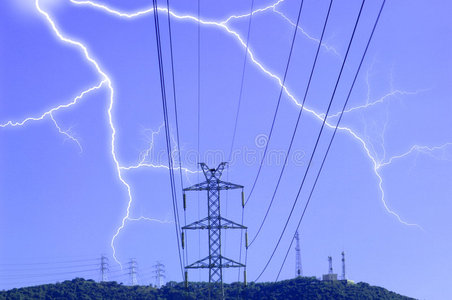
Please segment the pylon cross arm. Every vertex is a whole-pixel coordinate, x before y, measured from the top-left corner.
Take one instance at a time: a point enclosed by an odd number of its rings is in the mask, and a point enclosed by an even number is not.
[[[209,229],[247,229],[247,227],[230,220],[227,219],[223,217],[220,217],[221,221],[221,225],[208,225],[208,217],[204,217],[206,218],[201,219],[183,227],[181,228],[184,230],[188,230]]]
[[[209,184],[206,180],[205,182],[200,183],[183,189],[183,191],[197,191],[208,190],[209,188]]]
[[[242,189],[245,187],[244,186],[223,181],[210,182],[206,181],[201,183],[182,189],[184,190],[182,191],[193,191],[214,190],[225,190],[238,189]]]
[[[206,268],[204,269],[213,268],[228,268],[245,267],[245,265],[223,256],[215,256],[217,257],[213,257],[211,261],[220,261],[220,257],[221,257],[222,265],[214,263],[209,264],[209,257],[206,257],[191,264],[185,267],[188,269],[193,269]]]

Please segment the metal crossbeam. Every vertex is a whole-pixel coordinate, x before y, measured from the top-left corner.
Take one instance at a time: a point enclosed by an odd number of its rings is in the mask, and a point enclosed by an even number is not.
[[[185,267],[188,269],[208,268],[213,267],[220,267],[213,265],[209,265],[208,260],[209,262],[209,257],[204,257],[206,258],[197,261]],[[230,268],[241,267],[245,267],[245,265],[223,256],[221,257],[222,263],[222,268]]]
[[[201,219],[183,227],[181,228],[184,229],[190,230],[205,229],[212,229],[212,226],[209,226],[208,221],[208,217],[204,217],[206,218]],[[218,229],[245,229],[248,228],[244,226],[233,221],[227,219],[223,217],[219,217],[221,218],[221,225],[215,228]]]

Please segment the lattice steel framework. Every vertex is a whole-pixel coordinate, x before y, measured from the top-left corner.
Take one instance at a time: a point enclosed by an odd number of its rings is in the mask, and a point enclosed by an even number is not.
[[[209,255],[204,258],[186,266],[186,269],[209,269],[209,282],[217,289],[221,289],[220,299],[224,297],[223,286],[223,268],[241,267],[245,268],[245,265],[221,255],[221,232],[225,229],[247,229],[247,227],[227,219],[221,216],[220,195],[220,190],[243,189],[243,186],[219,180],[226,165],[224,161],[215,169],[209,169],[205,163],[201,163],[200,165],[207,181],[205,181],[184,189],[184,191],[207,191],[207,200],[208,216],[183,227],[182,226],[183,244],[184,246],[184,232],[187,230],[208,230],[208,239]],[[184,195],[184,210],[186,206]]]

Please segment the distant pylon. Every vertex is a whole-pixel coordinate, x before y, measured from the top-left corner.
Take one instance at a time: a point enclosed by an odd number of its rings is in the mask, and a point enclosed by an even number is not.
[[[330,256],[328,256],[329,268],[329,274],[333,274],[332,259],[332,257]]]
[[[342,280],[346,280],[346,276],[345,261],[345,253],[343,250],[341,254],[342,254]]]
[[[166,278],[165,273],[165,265],[159,262],[158,262],[153,266],[155,275],[153,276],[155,279],[155,284],[159,289],[162,285],[163,279]]]
[[[102,255],[101,258],[100,270],[101,274],[101,282],[105,282],[107,280],[108,262],[108,258],[106,256]]]
[[[129,266],[128,271],[129,269],[129,274],[130,284],[133,285],[137,285],[137,263],[135,259],[133,257],[129,262]]]
[[[298,231],[296,231],[295,236],[296,243],[295,252],[296,263],[295,266],[295,275],[296,277],[303,276],[301,258],[301,250],[300,246],[299,235]]]

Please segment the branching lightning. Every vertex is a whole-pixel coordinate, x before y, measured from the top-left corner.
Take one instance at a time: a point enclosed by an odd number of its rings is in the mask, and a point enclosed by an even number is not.
[[[316,38],[315,38],[310,35],[300,26],[298,26],[290,19],[283,13],[277,9],[276,5],[272,7],[272,10],[286,20],[290,25],[294,27],[297,26],[297,31],[298,30],[307,38],[312,41],[319,44],[320,40]],[[339,58],[341,58],[341,56],[335,48],[325,43],[322,43],[322,47],[323,47],[328,51],[332,52],[333,54]]]
[[[139,162],[133,165],[127,166],[121,166],[120,169],[123,170],[130,170],[142,168],[167,169],[168,171],[169,167],[167,165],[159,163],[152,162],[151,154],[154,148],[155,143],[155,139],[160,133],[164,126],[163,122],[155,132],[151,130],[151,135],[149,145],[147,149],[141,153]],[[177,142],[175,141],[173,136],[170,137],[174,140],[172,142],[173,148],[172,153],[172,157],[175,157],[177,152]],[[193,174],[200,172],[198,171],[192,170],[188,168],[182,167],[182,171],[186,173]],[[179,170],[179,167],[174,167],[173,170]]]
[[[104,80],[97,85],[90,88],[82,92],[77,96],[69,103],[60,105],[56,107],[50,109],[39,116],[32,117],[28,117],[20,121],[8,121],[5,123],[0,125],[1,128],[10,127],[18,127],[23,126],[29,122],[40,121],[48,117],[53,119],[52,114],[60,110],[71,107],[75,105],[86,95],[94,91],[100,89],[104,85],[106,81]],[[61,130],[57,124],[55,120],[53,120],[57,128]]]
[[[380,168],[387,166],[393,163],[394,160],[397,160],[408,156],[414,153],[421,153],[429,156],[435,159],[444,160],[451,160],[444,157],[444,152],[448,147],[452,146],[452,142],[448,142],[438,146],[431,146],[413,145],[409,150],[404,153],[390,157],[389,159],[384,162],[382,162],[377,166]],[[432,154],[439,151],[443,151],[442,156],[443,157],[438,157]]]
[[[129,217],[128,220],[131,221],[146,221],[158,223],[163,224],[173,224],[174,222],[170,220],[161,220],[156,218],[152,218],[141,216],[137,218]]]
[[[64,135],[71,140],[75,142],[78,146],[80,150],[80,153],[84,152],[83,151],[82,147],[80,143],[74,136],[70,134],[70,129],[69,129],[65,131],[61,129],[61,128],[55,119],[52,113],[50,113],[50,117],[54,124],[57,129],[58,129],[59,133],[63,134]]]
[[[128,199],[126,214],[123,218],[120,226],[113,237],[111,244],[114,259],[120,264],[120,263],[116,256],[116,251],[114,245],[114,241],[121,229],[123,229],[126,221],[130,214],[130,209],[132,202],[131,186],[126,182],[122,176],[119,162],[116,155],[115,146],[116,129],[114,125],[112,113],[114,102],[114,91],[111,80],[105,72],[101,68],[98,62],[91,56],[87,47],[82,43],[67,37],[58,29],[55,23],[48,13],[41,8],[39,4],[39,0],[35,0],[35,5],[37,10],[46,20],[57,37],[63,42],[67,43],[80,49],[88,62],[90,62],[99,75],[103,78],[102,84],[106,82],[110,93],[108,110],[107,111],[109,123],[111,130],[111,155],[117,170],[117,174],[119,179],[126,188],[127,189]],[[53,110],[51,109],[49,113]]]
[[[116,171],[119,180],[126,189],[128,198],[125,214],[122,218],[120,225],[116,230],[111,240],[111,245],[114,259],[120,264],[119,260],[116,255],[115,240],[128,221],[147,221],[167,223],[171,221],[163,221],[142,216],[137,218],[130,217],[130,211],[133,200],[131,186],[123,177],[122,172],[140,168],[168,168],[168,166],[150,162],[148,158],[154,142],[154,134],[158,134],[160,127],[157,133],[153,132],[150,146],[144,153],[137,164],[130,166],[122,166],[118,160],[116,153],[116,129],[113,117],[114,99],[114,89],[111,80],[97,61],[93,58],[88,49],[82,42],[73,39],[62,33],[48,13],[40,7],[39,0],[35,0],[35,6],[37,10],[45,19],[56,37],[61,41],[79,49],[86,60],[96,71],[102,79],[98,85],[84,91],[70,102],[50,109],[38,117],[30,117],[18,122],[9,121],[4,124],[0,124],[1,128],[20,126],[33,121],[40,121],[47,117],[51,119],[59,132],[76,143],[82,148],[77,139],[67,131],[62,130],[54,118],[53,113],[61,109],[68,108],[75,105],[87,94],[104,86],[109,89],[109,102],[107,110],[108,120],[111,132],[111,138],[110,151]],[[323,121],[324,115],[311,108],[303,107],[297,99],[282,82],[281,78],[275,73],[270,70],[261,62],[257,59],[251,47],[247,48],[245,42],[240,34],[229,26],[230,21],[246,17],[250,14],[233,15],[222,21],[203,20],[191,15],[185,15],[170,11],[170,15],[177,20],[199,23],[204,26],[216,27],[235,39],[242,48],[247,51],[251,62],[261,71],[282,88],[287,97],[297,106],[309,113],[316,119]],[[406,222],[395,212],[388,207],[383,186],[383,178],[380,173],[381,168],[391,165],[394,160],[404,158],[414,152],[429,153],[444,149],[452,144],[448,143],[435,147],[414,145],[406,152],[383,161],[378,160],[371,150],[371,145],[359,134],[350,127],[342,126],[337,128],[357,141],[370,161],[377,180],[382,202],[387,212],[392,215],[401,223],[405,225],[421,227],[419,225]],[[111,15],[122,18],[131,19],[147,15],[153,12],[152,7],[131,13],[123,12],[95,2],[87,1],[70,0],[71,4],[89,6],[103,11]],[[406,92],[399,90],[393,90],[389,93],[374,101],[348,109],[347,113],[359,110],[363,110],[383,102],[395,95],[410,95],[418,92]],[[277,8],[285,0],[280,0],[271,5],[254,10],[251,14],[261,13],[268,11],[272,11],[282,17],[292,26],[296,25]],[[312,37],[299,26],[300,32],[307,38],[316,42],[320,41]],[[335,125],[328,120],[339,115],[335,114],[328,119],[325,125],[330,128],[334,129]],[[335,48],[324,44],[325,49],[339,56]],[[197,172],[183,167],[185,174]],[[167,8],[159,8],[159,12],[168,12]]]
[[[283,89],[287,97],[293,101],[296,105],[312,115],[319,120],[323,122],[324,114],[318,113],[313,109],[306,107],[302,107],[297,98],[284,86],[280,77],[266,67],[255,56],[251,47],[247,47],[241,35],[237,32],[231,29],[227,24],[232,20],[249,16],[250,14],[234,15],[227,18],[223,21],[209,21],[198,19],[194,16],[188,15],[180,15],[170,10],[170,15],[176,19],[187,20],[209,26],[215,26],[225,31],[237,39],[239,43],[248,54],[251,60],[260,70],[278,83]],[[383,187],[383,179],[380,173],[381,164],[370,149],[371,146],[359,134],[349,127],[341,126],[337,129],[348,134],[358,142],[371,162],[375,176],[377,177],[378,185],[381,196],[381,200],[387,212],[395,217],[401,223],[405,225],[421,227],[419,225],[407,222],[402,219],[399,214],[390,209],[385,199],[385,193]],[[152,9],[147,9],[132,13],[126,13],[118,11],[109,7],[88,1],[83,1],[71,0],[72,3],[83,5],[89,5],[103,10],[114,15],[122,17],[131,18],[144,15],[152,11]],[[346,112],[351,112],[356,110],[365,109],[383,102],[389,97],[397,95],[410,95],[418,93],[420,91],[412,92],[407,92],[399,90],[392,90],[391,92],[373,102],[366,101],[366,104],[351,108]],[[253,15],[257,13],[261,13],[270,9],[285,19],[292,26],[296,26],[286,15],[277,10],[277,6],[285,0],[280,0],[266,7],[254,10],[251,14]],[[310,36],[306,31],[299,27],[298,29],[305,37],[318,43],[319,40]],[[326,45],[321,45],[336,55],[340,56],[334,47]],[[329,128],[334,129],[335,125],[327,120],[325,124]],[[158,11],[167,12],[167,8],[159,8]],[[335,118],[338,114],[331,116]]]
[[[381,104],[396,96],[416,95],[421,92],[425,92],[426,90],[425,89],[414,91],[406,91],[395,89],[396,90],[392,90],[381,97],[371,102],[367,101],[366,102],[365,104],[356,106],[348,109],[344,111],[344,114],[349,113],[354,111],[366,109],[376,105]],[[337,117],[341,114],[341,112],[337,112],[337,113],[329,115],[327,119],[331,119]],[[322,117],[324,117],[324,114],[321,114]]]

